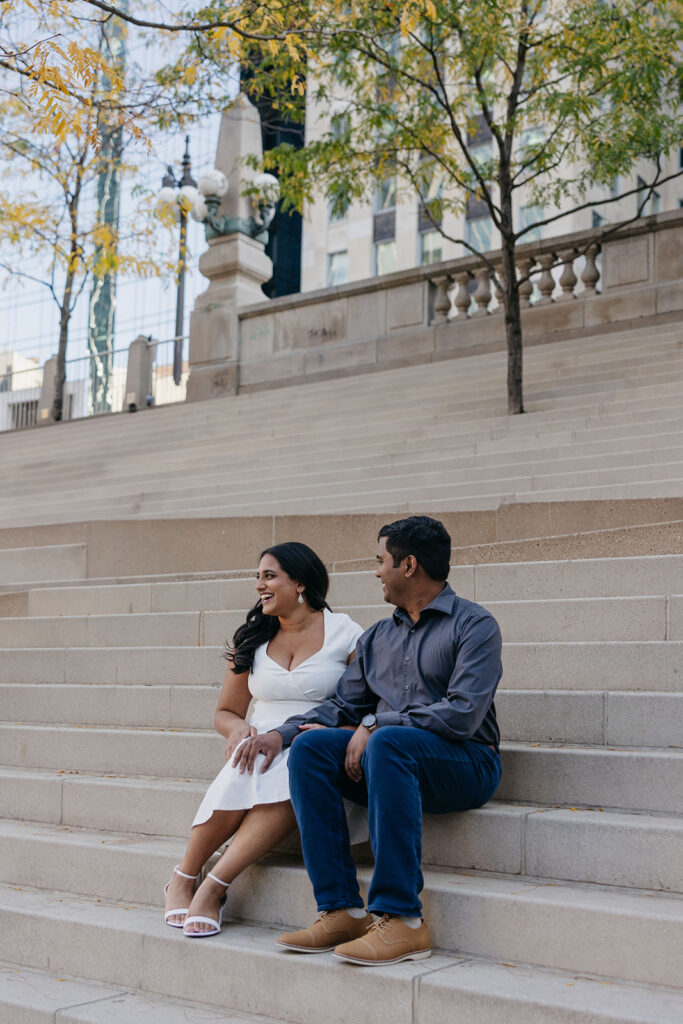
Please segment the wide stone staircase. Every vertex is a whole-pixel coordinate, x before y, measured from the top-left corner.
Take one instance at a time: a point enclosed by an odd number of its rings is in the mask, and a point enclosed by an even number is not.
[[[18,1024],[175,1024],[180,1021],[408,1024],[678,1024],[683,1018],[683,469],[682,331],[668,330],[535,348],[527,352],[529,415],[509,421],[491,356],[207,403],[2,436],[3,495],[0,525],[0,1020]],[[283,538],[308,540],[331,567],[330,604],[366,625],[389,613],[371,568],[377,528],[405,507],[441,516],[455,539],[451,584],[495,613],[504,634],[504,673],[497,702],[503,740],[503,779],[495,800],[481,810],[424,820],[424,901],[436,951],[430,960],[375,970],[282,951],[274,943],[280,931],[309,921],[315,908],[295,839],[248,871],[230,890],[230,919],[219,937],[193,942],[163,924],[162,893],[205,787],[223,762],[224,742],[210,728],[224,667],[220,650],[254,599],[254,570],[260,549]],[[539,486],[507,488],[520,472]],[[359,853],[362,879],[370,877],[369,852]]]
[[[0,526],[102,519],[364,512],[425,509],[486,509],[507,502],[683,497],[683,325],[671,325],[532,347],[525,352],[526,415],[512,418],[506,414],[505,353],[493,353],[186,405],[62,424],[49,430],[24,430],[2,438],[3,495]]]

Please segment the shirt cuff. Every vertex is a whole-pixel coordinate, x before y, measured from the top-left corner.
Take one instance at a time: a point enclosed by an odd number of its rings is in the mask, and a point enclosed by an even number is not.
[[[376,715],[376,720],[377,728],[388,726],[399,726],[403,725],[401,718],[400,713],[396,711],[384,711],[386,712],[381,712]]]
[[[299,726],[296,724],[290,724],[284,723],[283,725],[272,730],[279,733],[282,737],[283,741],[283,749],[284,749],[290,746],[293,740],[299,732]]]

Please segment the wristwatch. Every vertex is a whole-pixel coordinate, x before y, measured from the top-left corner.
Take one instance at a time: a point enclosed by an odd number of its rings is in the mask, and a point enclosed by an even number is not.
[[[375,713],[371,713],[364,716],[361,720],[360,724],[366,728],[370,731],[373,731],[377,726],[377,719]]]

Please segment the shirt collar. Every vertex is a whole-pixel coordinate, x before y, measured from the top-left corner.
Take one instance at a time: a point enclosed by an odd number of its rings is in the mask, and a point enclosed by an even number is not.
[[[455,606],[456,594],[447,582],[443,588],[430,603],[421,610],[418,622],[421,621],[426,612],[434,611],[447,615],[452,614]],[[405,622],[412,626],[415,625],[408,614],[404,609],[398,607],[394,609],[393,616],[395,622]]]

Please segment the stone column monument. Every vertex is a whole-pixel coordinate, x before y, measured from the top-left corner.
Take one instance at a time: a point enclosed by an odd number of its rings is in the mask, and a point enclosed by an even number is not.
[[[199,184],[206,198],[205,230],[209,248],[200,258],[199,267],[210,283],[207,289],[197,297],[190,321],[188,402],[235,393],[238,387],[239,335],[238,308],[266,299],[260,286],[272,277],[272,261],[265,255],[264,248],[273,214],[272,189],[278,183],[269,175],[260,175],[245,164],[248,155],[262,156],[261,126],[257,109],[241,94],[230,109],[222,115],[215,166],[227,177],[228,191],[220,198],[212,194],[201,178]],[[261,197],[243,196],[242,192],[247,182],[262,186]]]

